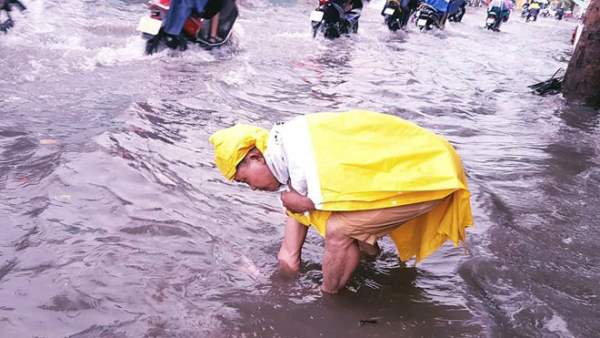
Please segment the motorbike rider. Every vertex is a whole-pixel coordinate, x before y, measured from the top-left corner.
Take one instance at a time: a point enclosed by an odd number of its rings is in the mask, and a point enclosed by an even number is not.
[[[449,2],[448,7],[447,19],[450,21],[459,22],[463,19],[462,18],[466,12],[466,1],[464,0],[453,0]]]
[[[25,6],[18,0],[0,0],[0,14],[5,11],[7,18],[4,22],[0,22],[0,32],[7,33],[9,29],[14,26],[14,21],[11,16],[10,13],[12,9],[12,6],[16,6],[20,11],[26,10],[26,6]]]
[[[556,19],[561,21],[564,15],[564,9],[561,2],[559,4],[556,9],[555,14]]]
[[[513,4],[511,0],[492,0],[489,4],[488,8],[488,12],[493,12],[496,14],[496,18],[497,22],[495,26],[495,30],[499,32],[500,21],[505,22],[507,21],[513,8]]]
[[[425,4],[435,10],[437,23],[434,24],[439,28],[444,27],[448,14],[448,8],[451,0],[423,0],[421,4]]]
[[[326,37],[329,34],[332,36],[337,37],[341,33],[349,33],[352,28],[357,26],[357,22],[360,17],[363,6],[363,0],[330,0],[323,13],[323,21],[326,23],[338,23],[341,25],[339,29],[334,29],[331,33],[325,33]]]
[[[182,32],[185,23],[191,15],[197,16],[208,19],[212,17],[210,32],[212,40],[218,38],[216,33],[218,25],[218,14],[222,6],[222,0],[171,0],[169,9],[163,21],[163,25],[159,33],[148,41],[146,47],[146,53],[151,54],[157,51],[161,41],[164,40],[166,45],[172,49],[178,49],[182,51],[187,49],[187,44],[186,39]]]
[[[537,1],[533,0],[529,3],[528,10],[528,14],[526,19],[527,23],[533,16],[533,21],[537,21],[537,17],[540,11],[541,7],[539,3]]]
[[[417,6],[417,0],[387,0],[388,7],[396,7],[400,8],[401,12],[400,25],[401,27],[405,27],[408,22],[411,12],[415,10]],[[387,7],[384,7],[384,11],[385,9]],[[383,14],[383,9],[382,12]]]
[[[409,20],[411,13],[413,13],[417,8],[418,7],[421,0],[401,0],[402,12],[402,26],[406,26]]]
[[[333,1],[339,4],[344,3],[345,8],[344,8],[346,12],[357,10],[362,10],[363,6],[363,1],[361,0],[349,0],[351,1],[343,0],[335,0]]]
[[[521,10],[521,17],[526,17],[528,15],[529,9],[529,4],[530,3],[526,2],[522,5]]]
[[[345,14],[345,16],[352,15],[360,15],[361,12],[363,7],[363,1],[361,0],[332,0],[332,3],[336,4],[342,8]]]

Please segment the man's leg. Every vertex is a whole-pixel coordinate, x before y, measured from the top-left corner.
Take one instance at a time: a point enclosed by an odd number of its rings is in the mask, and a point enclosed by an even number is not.
[[[297,273],[299,270],[301,259],[301,250],[307,234],[308,228],[291,217],[288,216],[284,231],[284,237],[278,256],[280,268],[284,273],[292,275]]]
[[[219,13],[216,13],[210,20],[210,37],[211,43],[214,39],[215,43],[218,37]]]
[[[358,245],[356,240],[347,236],[341,231],[341,227],[335,222],[328,222],[325,243],[325,252],[322,265],[323,277],[323,283],[320,289],[324,292],[335,294],[346,285],[353,272],[359,264],[359,258],[360,254]]]
[[[193,4],[188,0],[172,0],[170,4],[170,8],[165,17],[164,22],[163,28],[166,33],[172,35],[177,36],[181,34],[183,28],[185,23],[191,14],[193,9]]]
[[[407,25],[409,18],[410,14],[409,1],[411,0],[401,0],[400,4],[402,12],[401,25],[403,27]]]

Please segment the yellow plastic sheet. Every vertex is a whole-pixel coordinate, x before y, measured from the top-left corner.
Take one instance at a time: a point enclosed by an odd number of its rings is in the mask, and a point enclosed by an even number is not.
[[[465,239],[465,228],[472,223],[470,196],[460,159],[450,144],[443,138],[410,122],[394,116],[365,111],[353,111],[344,113],[320,113],[307,116],[317,167],[323,202],[320,209],[307,215],[292,215],[305,226],[311,224],[325,237],[327,220],[332,211],[368,210],[405,205],[419,202],[443,199],[441,203],[430,212],[404,224],[390,234],[403,261],[415,257],[418,262],[437,250],[449,238],[456,245]]]

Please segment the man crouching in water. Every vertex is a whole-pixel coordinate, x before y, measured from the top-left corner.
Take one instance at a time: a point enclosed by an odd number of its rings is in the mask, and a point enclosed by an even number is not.
[[[288,216],[278,257],[281,269],[288,272],[297,273],[300,267],[302,247],[310,224],[325,238],[325,251],[322,265],[323,275],[322,292],[336,293],[345,286],[359,263],[360,249],[378,254],[377,239],[390,234],[397,247],[400,259],[405,261],[415,256],[418,262],[434,252],[449,238],[456,245],[465,239],[465,228],[472,223],[470,197],[460,159],[450,144],[441,137],[399,117],[367,111],[351,111],[342,113],[321,113],[305,115],[274,126],[270,132],[258,127],[240,124],[216,132],[209,138],[215,149],[215,163],[225,178],[249,185],[253,190],[276,191],[287,185],[287,191],[281,193],[281,200]]]

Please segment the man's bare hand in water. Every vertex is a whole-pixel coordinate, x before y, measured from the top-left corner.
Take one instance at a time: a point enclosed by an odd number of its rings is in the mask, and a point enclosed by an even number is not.
[[[281,193],[281,200],[285,208],[290,211],[294,213],[303,213],[309,211],[315,210],[315,206],[311,199],[298,193],[292,189],[291,191]]]

